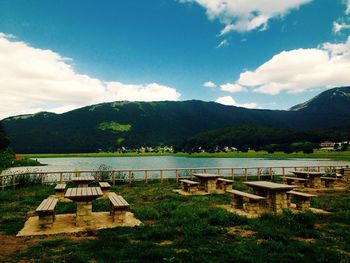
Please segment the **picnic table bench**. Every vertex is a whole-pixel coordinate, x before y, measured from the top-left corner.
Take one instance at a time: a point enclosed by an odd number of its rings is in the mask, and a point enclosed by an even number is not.
[[[196,192],[198,190],[199,182],[197,182],[185,179],[181,179],[183,180],[180,180],[181,186],[184,191],[189,192]]]
[[[126,211],[128,210],[130,205],[128,203],[122,196],[115,194],[117,193],[113,193],[109,195],[109,196],[111,211],[110,209],[110,214],[112,217],[113,222],[116,221],[122,223],[124,222],[125,218]]]
[[[232,180],[222,178],[218,178],[216,184],[217,189],[228,190],[232,190],[232,186],[234,181]]]
[[[289,191],[288,193],[287,191],[288,199],[288,203],[290,207],[291,198],[290,200],[290,196],[292,195],[296,200],[296,209],[302,211],[310,209],[310,202],[311,198],[316,197],[316,195],[305,193],[294,191]]]
[[[266,199],[267,198],[256,195],[236,190],[226,190],[227,194],[228,193],[232,196],[232,200],[231,204],[232,208],[237,209],[242,209],[250,214],[258,214],[262,212],[262,201]],[[247,202],[244,201],[246,200]]]
[[[325,185],[326,188],[334,188],[334,184],[337,179],[338,178],[332,177],[321,177],[321,182],[323,181]]]
[[[66,186],[66,184],[64,183],[60,183],[62,184],[57,184],[54,189],[57,196],[59,197],[63,197]]]
[[[282,177],[283,182],[285,182],[289,185],[298,184],[299,186],[306,187],[308,182],[308,179],[304,178],[294,177],[290,177],[284,176],[286,177]]]
[[[42,228],[47,228],[51,227],[55,219],[55,208],[58,200],[55,198],[46,198],[48,199],[44,199],[38,207],[37,206],[36,213],[38,214],[39,220],[39,226]]]
[[[109,190],[111,186],[108,182],[99,182],[99,185],[103,193],[106,194]]]

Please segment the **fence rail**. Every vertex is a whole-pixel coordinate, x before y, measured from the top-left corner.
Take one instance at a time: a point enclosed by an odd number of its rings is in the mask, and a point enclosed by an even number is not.
[[[332,174],[347,166],[336,165],[328,166],[271,166],[249,167],[211,167],[189,168],[170,168],[148,169],[128,169],[106,170],[86,170],[42,172],[40,171],[29,171],[21,173],[5,174],[0,174],[0,187],[4,190],[5,187],[11,186],[15,187],[17,185],[29,180],[42,184],[46,184],[70,182],[73,176],[88,175],[94,176],[97,181],[103,180],[106,181],[110,181],[113,185],[121,181],[131,183],[134,181],[143,181],[146,183],[150,180],[158,180],[162,183],[164,179],[176,179],[177,181],[182,178],[192,178],[194,173],[199,172],[220,174],[223,177],[227,177],[235,180],[239,178],[242,180],[247,181],[249,177],[254,177],[260,180],[261,178],[277,176],[285,176],[290,172],[296,170],[323,171],[328,174]]]

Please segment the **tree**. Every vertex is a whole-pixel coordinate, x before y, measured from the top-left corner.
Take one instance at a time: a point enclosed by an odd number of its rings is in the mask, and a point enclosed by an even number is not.
[[[1,123],[0,124],[0,151],[3,151],[4,150],[9,146],[10,142],[10,141],[5,132]]]

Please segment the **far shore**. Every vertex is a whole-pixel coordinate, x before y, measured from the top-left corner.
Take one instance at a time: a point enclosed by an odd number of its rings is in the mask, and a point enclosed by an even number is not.
[[[333,152],[320,151],[316,151],[310,154],[306,154],[301,152],[288,154],[283,152],[268,153],[264,151],[254,152],[256,151],[251,151],[247,152],[228,152],[206,153],[191,153],[193,154],[185,153],[155,153],[153,152],[147,153],[127,152],[129,153],[111,152],[89,153],[76,153],[34,154],[16,154],[19,156],[31,158],[62,158],[85,157],[94,157],[92,158],[101,157],[131,157],[164,156],[169,156],[191,158],[264,158],[277,159],[300,158],[313,158],[341,160],[350,160],[350,151],[342,152],[335,151]]]

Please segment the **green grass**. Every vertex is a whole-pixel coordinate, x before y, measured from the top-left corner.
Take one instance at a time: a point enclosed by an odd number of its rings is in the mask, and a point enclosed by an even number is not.
[[[317,215],[310,212],[293,214],[287,210],[281,215],[267,214],[258,219],[248,219],[228,212],[217,205],[229,204],[230,196],[215,194],[200,196],[181,196],[171,191],[178,186],[175,182],[167,181],[162,185],[157,182],[113,186],[112,190],[123,196],[131,205],[131,211],[143,222],[142,226],[131,228],[118,228],[66,235],[59,235],[48,237],[34,237],[29,239],[17,238],[18,242],[27,245],[25,249],[7,256],[6,260],[13,263],[22,260],[41,262],[203,262],[349,262],[350,258],[350,190],[322,192],[314,201],[313,205],[333,212],[326,215]],[[0,192],[0,227],[4,239],[13,237],[23,225],[27,212],[33,211],[42,200],[54,192],[52,187],[36,186]],[[105,211],[109,209],[108,200],[100,199],[93,202],[93,211]],[[74,203],[58,203],[57,213],[72,213],[75,209]],[[235,183],[236,188],[245,189],[241,183]],[[231,232],[236,228],[239,232]]]
[[[30,158],[56,158],[79,157],[123,157],[146,156],[173,156],[177,157],[200,158],[265,158],[276,159],[299,158],[318,158],[342,160],[350,160],[350,151],[344,152],[334,152],[316,151],[311,154],[305,154],[301,152],[288,154],[281,152],[276,152],[272,154],[264,151],[254,152],[256,151],[250,151],[245,153],[243,152],[233,152],[225,153],[227,152],[209,153],[194,153],[190,154],[184,153],[138,153],[134,152],[126,153],[112,152],[104,153],[83,153],[61,154],[20,154],[23,156]]]

